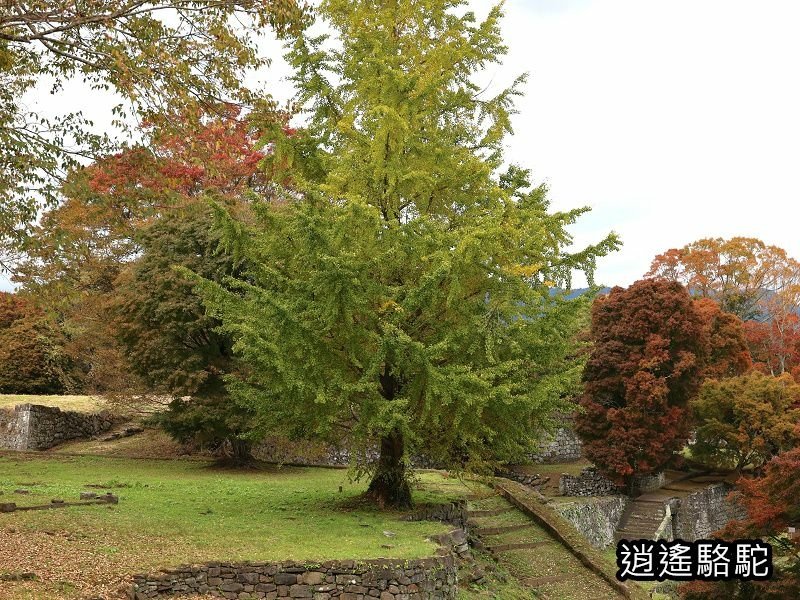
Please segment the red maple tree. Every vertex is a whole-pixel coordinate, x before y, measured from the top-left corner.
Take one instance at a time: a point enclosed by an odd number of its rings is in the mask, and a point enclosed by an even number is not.
[[[696,394],[700,384],[705,361],[708,327],[687,291],[681,284],[664,280],[642,280],[626,289],[615,287],[607,297],[596,299],[592,313],[591,334],[594,346],[584,372],[584,393],[579,401],[584,410],[576,416],[576,430],[583,440],[586,456],[606,475],[619,483],[627,482],[634,474],[651,473],[664,467],[685,443],[689,435],[688,401]]]
[[[746,331],[743,323],[739,317],[731,313],[723,311],[717,302],[708,298],[699,298],[694,301],[694,306],[705,325],[704,339],[705,345],[705,367],[702,374],[702,379],[718,379],[742,375],[752,368],[752,359],[746,336]]]

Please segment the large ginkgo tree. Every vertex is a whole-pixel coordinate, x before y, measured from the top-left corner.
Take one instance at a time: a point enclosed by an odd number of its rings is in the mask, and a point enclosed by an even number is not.
[[[253,217],[237,220],[218,207],[218,221],[228,249],[246,266],[241,277],[217,283],[195,277],[207,306],[235,341],[234,350],[246,366],[243,376],[228,381],[235,402],[256,410],[259,430],[345,442],[352,450],[358,474],[370,476],[368,494],[382,505],[410,505],[409,457],[423,456],[439,465],[478,470],[529,452],[578,382],[582,365],[576,333],[585,321],[587,299],[569,300],[554,289],[567,287],[573,270],[593,271],[596,259],[618,247],[614,234],[587,248],[569,252],[572,240],[566,228],[588,209],[550,212],[544,186],[531,187],[527,170],[503,167],[503,138],[510,133],[513,101],[525,79],[496,94],[486,94],[475,78],[507,51],[501,39],[499,6],[480,22],[456,0],[324,0],[317,11],[335,37],[296,36],[289,55],[305,123],[299,130],[278,127],[267,139],[267,168],[284,186],[253,204]]]

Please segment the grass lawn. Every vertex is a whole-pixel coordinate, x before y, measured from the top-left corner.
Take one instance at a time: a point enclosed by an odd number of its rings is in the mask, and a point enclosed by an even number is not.
[[[3,501],[26,505],[49,503],[51,499],[76,500],[81,490],[111,491],[121,498],[117,506],[92,506],[0,514],[0,574],[33,571],[40,581],[1,585],[10,598],[73,598],[87,592],[113,592],[129,573],[165,566],[209,560],[248,560],[261,561],[366,558],[412,558],[432,555],[437,547],[426,537],[449,529],[445,524],[401,521],[401,513],[382,512],[357,500],[367,484],[350,484],[346,471],[331,469],[270,468],[244,471],[220,470],[201,460],[147,460],[94,456],[0,453],[0,489]],[[439,474],[425,474],[416,495],[417,502],[442,502],[464,494],[466,488],[456,480],[444,480]],[[13,493],[18,487],[30,490],[28,496]]]
[[[103,399],[99,397],[80,395],[20,395],[0,394],[0,409],[5,408],[12,408],[19,404],[29,403],[57,407],[63,410],[69,410],[81,412],[95,412],[101,410],[105,407],[105,403]]]
[[[574,461],[562,463],[533,463],[514,467],[516,471],[530,475],[537,474],[544,476],[558,476],[564,473],[575,475],[579,475],[584,468],[592,465],[592,463],[585,459],[579,459]]]

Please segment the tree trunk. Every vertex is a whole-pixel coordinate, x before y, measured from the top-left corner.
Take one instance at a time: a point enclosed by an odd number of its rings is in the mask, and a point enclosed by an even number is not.
[[[234,466],[245,466],[255,462],[251,453],[252,448],[250,442],[236,437],[230,437],[228,441],[230,445],[230,451],[229,462]]]
[[[403,509],[412,507],[412,498],[411,489],[406,474],[405,465],[403,461],[404,449],[404,441],[402,432],[395,430],[381,439],[380,457],[378,462],[377,469],[367,490],[367,497],[373,499],[382,507],[387,507]]]

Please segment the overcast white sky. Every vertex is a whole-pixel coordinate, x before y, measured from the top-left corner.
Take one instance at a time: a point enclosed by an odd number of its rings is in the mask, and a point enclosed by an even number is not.
[[[655,254],[706,236],[756,236],[800,258],[798,227],[800,144],[800,80],[798,76],[800,1],[781,0],[507,0],[504,31],[510,51],[503,67],[489,74],[496,85],[507,85],[520,71],[532,74],[515,120],[516,135],[508,141],[508,160],[533,169],[536,180],[548,182],[554,209],[588,205],[594,209],[574,227],[577,243],[596,241],[613,229],[622,236],[624,249],[600,262],[596,281],[611,285],[628,285],[643,275]],[[60,108],[82,107],[98,116],[112,106],[74,84],[57,103]],[[291,89],[279,80],[287,71],[278,59],[272,70],[264,75],[276,97],[287,98]],[[479,14],[488,8],[488,0],[470,1]],[[269,52],[278,53],[279,47],[269,44]],[[45,105],[53,106],[53,100],[43,96]]]

